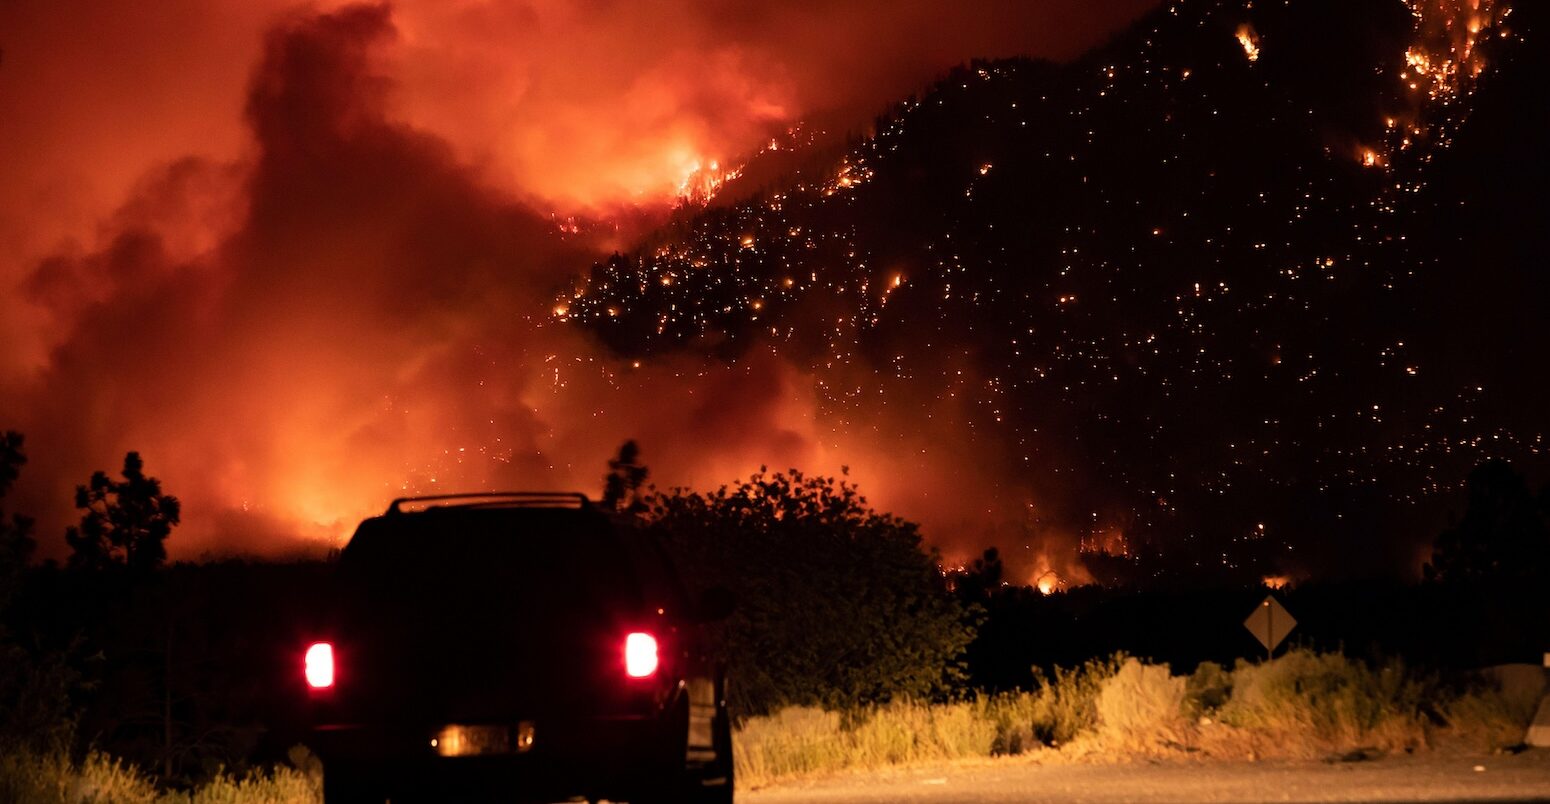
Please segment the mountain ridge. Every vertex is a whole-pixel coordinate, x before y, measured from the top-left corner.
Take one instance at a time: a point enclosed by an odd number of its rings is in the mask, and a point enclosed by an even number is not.
[[[1453,324],[1435,320],[1469,250],[1446,241],[1459,199],[1430,187],[1468,121],[1475,90],[1533,50],[1507,4],[1486,2],[1473,11],[1447,0],[1280,5],[1195,0],[1171,3],[1072,64],[1017,60],[971,62],[908,103],[828,170],[739,205],[707,209],[645,253],[618,255],[594,267],[582,289],[560,301],[560,319],[589,328],[618,354],[642,358],[686,349],[734,360],[747,348],[767,348],[812,371],[827,414],[841,427],[875,429],[879,441],[910,438],[923,421],[945,439],[964,438],[1007,479],[986,493],[1005,509],[1032,508],[1028,531],[1057,528],[1088,549],[1135,558],[1153,571],[1248,573],[1412,570],[1469,466],[1503,456],[1538,470],[1544,458],[1542,425],[1519,410],[1485,416],[1504,399],[1533,398],[1536,384],[1487,390],[1479,376],[1512,377],[1511,368],[1474,368],[1449,347]],[[1517,361],[1545,352],[1543,335],[1522,340]],[[1497,342],[1522,322],[1502,322],[1484,343]]]

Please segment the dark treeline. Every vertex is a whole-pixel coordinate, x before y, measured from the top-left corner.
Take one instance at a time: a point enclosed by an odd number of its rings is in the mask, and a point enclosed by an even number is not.
[[[1242,623],[1267,594],[1275,594],[1298,622],[1278,654],[1295,645],[1370,660],[1393,657],[1436,670],[1464,670],[1515,662],[1537,662],[1550,643],[1550,607],[1544,599],[1542,582],[1470,585],[1376,582],[1306,583],[1274,592],[1261,586],[1154,589],[1083,587],[1047,596],[1030,587],[1007,587],[981,601],[987,615],[965,657],[973,685],[990,690],[1025,688],[1034,683],[1033,668],[1068,667],[1119,651],[1171,665],[1186,672],[1205,660],[1230,665],[1238,659],[1263,660],[1266,652]]]
[[[1550,581],[1550,487],[1534,493],[1523,477],[1504,461],[1490,461],[1475,469],[1468,478],[1461,515],[1437,537],[1420,585],[1389,579],[1301,583],[1276,593],[1299,622],[1288,644],[1370,658],[1397,656],[1431,667],[1465,669],[1512,662],[1537,661],[1550,646],[1550,602],[1543,593]],[[1107,582],[1047,596],[1030,587],[1002,586],[1000,557],[992,549],[954,580],[959,597],[986,610],[987,616],[966,656],[973,684],[994,690],[1023,687],[1033,682],[1032,667],[1068,666],[1120,650],[1187,670],[1202,661],[1228,662],[1238,658],[1263,656],[1263,650],[1241,623],[1270,590],[1256,583],[1224,584],[1214,571],[1194,579],[1177,575],[1164,585],[1146,583],[1145,556],[1124,558],[1101,554],[1091,557],[1094,571]]]
[[[1082,587],[1050,594],[1005,582],[994,550],[964,572],[943,573],[912,523],[873,510],[846,479],[763,472],[712,492],[650,490],[638,449],[628,444],[609,466],[603,503],[624,518],[656,531],[682,564],[734,590],[739,606],[723,627],[738,714],[750,717],[793,703],[848,710],[900,697],[944,699],[978,690],[1025,689],[1037,683],[1036,672],[1122,651],[1188,669],[1203,661],[1259,660],[1265,654],[1241,623],[1268,590],[1257,582]],[[158,772],[172,784],[195,782],[222,767],[233,770],[281,760],[304,738],[300,649],[325,600],[330,562],[131,563],[128,535],[162,541],[172,530],[136,527],[173,509],[135,456],[118,491],[134,511],[119,510],[115,493],[83,504],[83,521],[104,517],[108,527],[75,529],[73,545],[93,531],[101,535],[97,562],[26,563],[35,538],[29,521],[10,513],[0,534],[0,750],[103,750]],[[1275,592],[1299,621],[1290,643],[1367,658],[1399,655],[1414,664],[1445,671],[1536,659],[1550,643],[1550,608],[1542,594],[1550,540],[1545,493],[1534,494],[1508,466],[1490,463],[1473,473],[1460,517],[1438,539],[1426,582],[1305,583]],[[7,433],[0,495],[24,464],[21,440]],[[128,528],[114,548],[113,528]]]
[[[332,568],[325,562],[268,563],[232,560],[201,564],[177,563],[144,576],[43,565],[32,569],[5,618],[11,634],[42,666],[53,668],[54,682],[25,694],[53,696],[39,719],[68,727],[49,741],[24,732],[17,735],[34,750],[99,748],[175,779],[201,779],[222,767],[239,770],[254,762],[283,760],[289,747],[299,742],[304,690],[299,672],[304,628],[324,603],[325,584]]]
[[[302,630],[320,608],[329,566],[324,562],[266,563],[237,560],[166,565],[165,543],[180,520],[180,502],[147,473],[138,453],[128,453],[119,479],[98,471],[75,492],[82,522],[61,535],[71,551],[66,562],[28,563],[40,538],[29,519],[13,512],[0,528],[0,750],[73,751],[97,748],[160,773],[169,782],[196,780],[223,768],[239,770],[253,762],[279,760],[300,738],[302,687],[297,671]],[[0,502],[27,462],[21,435],[7,431],[0,440]]]

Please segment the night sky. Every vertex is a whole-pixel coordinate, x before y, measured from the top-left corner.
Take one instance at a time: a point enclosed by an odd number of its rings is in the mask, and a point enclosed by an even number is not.
[[[16,507],[39,514],[46,551],[69,517],[70,488],[135,448],[186,506],[173,557],[334,545],[359,518],[398,493],[493,487],[596,487],[611,449],[636,437],[658,484],[713,486],[767,465],[852,474],[876,504],[917,520],[951,563],[995,543],[1028,579],[1052,568],[1067,582],[1161,576],[1414,574],[1477,462],[1504,456],[1536,480],[1544,477],[1546,187],[1543,11],[1496,0],[1221,2],[996,4],[971,12],[928,4],[473,3],[250,10],[234,21],[189,4],[137,15],[128,4],[72,9],[20,2],[0,11],[0,108],[6,191],[1,191],[0,426],[27,432],[30,462]],[[83,57],[86,30],[108,41]]]

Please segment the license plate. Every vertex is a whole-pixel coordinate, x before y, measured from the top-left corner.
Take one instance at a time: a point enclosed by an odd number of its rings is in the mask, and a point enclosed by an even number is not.
[[[514,724],[482,724],[478,725],[450,724],[439,730],[430,740],[430,745],[440,756],[450,757],[511,754],[525,753],[532,748],[534,741],[534,724],[528,720]]]

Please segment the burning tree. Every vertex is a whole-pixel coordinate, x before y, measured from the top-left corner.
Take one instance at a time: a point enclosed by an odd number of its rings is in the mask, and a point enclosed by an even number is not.
[[[180,520],[181,504],[176,497],[162,493],[160,481],[145,474],[143,462],[138,452],[127,452],[122,471],[123,481],[114,481],[103,471],[94,472],[88,486],[77,486],[75,506],[84,510],[80,526],[67,528],[66,539],[72,550],[68,565],[75,568],[100,569],[120,564],[134,570],[149,570],[160,566],[166,559],[164,541]]]
[[[640,462],[640,448],[634,440],[628,440],[621,445],[617,458],[608,461],[609,472],[606,476],[602,501],[603,506],[610,510],[623,513],[641,513],[645,507],[641,497],[641,490],[649,474],[649,469]]]

